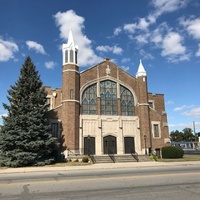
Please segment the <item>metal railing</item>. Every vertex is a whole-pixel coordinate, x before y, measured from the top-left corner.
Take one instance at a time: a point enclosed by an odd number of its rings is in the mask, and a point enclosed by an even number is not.
[[[134,159],[138,162],[139,162],[138,153],[136,151],[132,150],[131,149],[131,154]]]
[[[115,161],[114,153],[109,147],[108,149],[108,154],[110,158],[113,162],[114,164],[116,160]]]

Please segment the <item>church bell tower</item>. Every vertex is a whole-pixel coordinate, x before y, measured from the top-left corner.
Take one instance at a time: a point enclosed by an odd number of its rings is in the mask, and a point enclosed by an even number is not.
[[[78,150],[79,146],[79,118],[80,96],[79,91],[80,83],[79,85],[80,79],[79,68],[77,60],[78,50],[78,46],[75,45],[73,38],[72,31],[70,30],[68,38],[68,42],[67,44],[63,44],[62,49],[63,64],[62,71],[62,131],[64,136],[63,140],[65,146],[72,151],[74,151]]]

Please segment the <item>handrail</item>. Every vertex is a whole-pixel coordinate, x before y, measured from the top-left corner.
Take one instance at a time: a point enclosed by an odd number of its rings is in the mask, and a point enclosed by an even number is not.
[[[69,157],[69,152],[75,156],[82,155],[81,153],[80,155],[80,152],[81,148],[76,149],[75,148],[73,152],[72,149],[71,151],[68,147],[67,149],[68,151],[68,155]],[[75,152],[74,151],[78,151],[77,153]]]
[[[96,160],[94,156],[92,155],[88,155],[88,156],[91,160],[94,165],[96,162]]]
[[[68,153],[68,157],[69,155],[69,153],[70,151],[73,155],[77,156],[77,154],[72,151],[68,148],[67,147]]]
[[[113,162],[114,163],[115,163],[115,159],[113,151],[109,148],[108,149],[108,154],[111,159]]]
[[[131,154],[137,162],[139,162],[138,153],[135,151],[131,151]]]

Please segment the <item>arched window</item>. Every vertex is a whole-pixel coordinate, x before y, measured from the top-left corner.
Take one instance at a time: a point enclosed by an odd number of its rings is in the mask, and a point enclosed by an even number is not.
[[[94,114],[95,116],[97,109],[97,84],[94,84],[90,86],[85,89],[82,96],[82,113],[85,114],[92,114],[90,115]]]
[[[120,93],[121,109],[121,115],[126,116],[133,116],[134,114],[134,101],[132,93],[130,91],[124,87],[120,85]]]
[[[104,115],[117,115],[117,84],[114,82],[107,80],[106,81],[102,81],[100,84],[100,96],[101,114]]]

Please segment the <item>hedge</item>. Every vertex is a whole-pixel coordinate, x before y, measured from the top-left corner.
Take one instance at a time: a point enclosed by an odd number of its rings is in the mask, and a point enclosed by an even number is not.
[[[165,146],[167,147],[163,147],[162,150],[162,158],[182,158],[184,154],[184,152],[182,148],[173,146]]]

